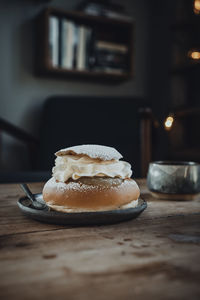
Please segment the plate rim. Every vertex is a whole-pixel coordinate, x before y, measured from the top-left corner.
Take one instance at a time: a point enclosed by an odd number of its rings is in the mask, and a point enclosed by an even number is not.
[[[128,213],[135,212],[135,213],[144,211],[147,207],[147,203],[146,200],[145,200],[140,197],[137,199],[143,202],[135,207],[134,207],[123,209],[117,209],[101,211],[96,211],[76,212],[61,212],[53,210],[41,210],[23,205],[22,201],[26,200],[27,199],[28,201],[28,197],[26,196],[22,196],[24,197],[20,197],[17,202],[19,208],[23,213],[25,209],[28,212],[35,214],[36,212],[37,211],[40,215],[43,214],[50,217],[51,214],[53,214],[53,216],[67,216],[71,215],[76,216],[80,215],[81,216],[86,215],[90,216],[88,215],[94,216],[94,215],[117,214]],[[43,194],[41,193],[32,194],[35,196],[39,196]]]

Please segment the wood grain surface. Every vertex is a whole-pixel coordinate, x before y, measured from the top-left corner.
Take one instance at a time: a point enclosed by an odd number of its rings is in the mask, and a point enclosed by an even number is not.
[[[113,299],[117,300],[130,299],[200,299],[200,198],[190,201],[171,201],[154,199],[148,191],[144,180],[137,180],[142,192],[142,196],[148,203],[148,209],[138,218],[131,221],[109,226],[81,227],[69,227],[43,224],[27,218],[21,214],[17,206],[17,199],[23,194],[17,184],[0,185],[0,299],[74,299]],[[41,192],[43,183],[30,184],[32,192]]]

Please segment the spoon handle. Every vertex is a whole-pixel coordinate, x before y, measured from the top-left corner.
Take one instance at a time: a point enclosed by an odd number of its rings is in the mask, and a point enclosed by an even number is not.
[[[19,185],[21,186],[21,187],[24,192],[28,197],[31,201],[31,202],[35,202],[36,201],[32,193],[28,187],[28,185],[24,183],[23,183]]]
[[[22,189],[29,199],[34,207],[34,208],[39,209],[44,209],[44,206],[46,206],[36,200],[34,196],[30,190],[27,184],[23,183],[21,184],[20,185]]]

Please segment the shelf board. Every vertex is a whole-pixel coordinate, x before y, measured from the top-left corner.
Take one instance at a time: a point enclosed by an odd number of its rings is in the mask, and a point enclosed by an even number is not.
[[[85,79],[100,80],[104,81],[108,80],[115,81],[122,81],[127,80],[132,78],[132,74],[128,72],[121,73],[117,74],[110,72],[106,72],[83,70],[68,69],[51,67],[50,66],[42,69],[38,70],[37,74],[42,76],[44,75],[48,75],[51,77],[53,76],[59,78],[63,77],[61,78],[73,77]]]

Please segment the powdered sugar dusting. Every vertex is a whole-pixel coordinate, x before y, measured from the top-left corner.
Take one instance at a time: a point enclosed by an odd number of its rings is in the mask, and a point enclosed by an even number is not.
[[[80,145],[76,146],[70,147],[63,149],[62,149],[55,153],[56,156],[71,155],[69,154],[75,155],[73,154],[82,155],[86,155],[94,159],[99,159],[107,161],[108,160],[118,160],[123,157],[115,148],[101,145]]]
[[[77,181],[73,181],[66,183],[56,181],[54,177],[53,177],[47,181],[45,185],[45,188],[56,189],[57,194],[58,193],[62,193],[66,191],[74,191],[84,193],[84,192],[93,191],[114,190],[119,188],[126,190],[134,185],[138,186],[137,185],[136,182],[132,180],[125,180],[121,182],[121,179],[117,178],[110,178],[109,180],[110,184],[108,185],[103,184],[95,185],[84,183]],[[101,183],[101,181],[104,181],[103,178],[98,178],[99,183]],[[112,184],[112,186],[109,185]]]
[[[96,189],[95,186],[90,185],[82,184],[79,182],[74,181],[66,183],[61,182],[57,182],[53,176],[50,180],[49,179],[45,185],[45,187],[52,188],[54,189],[55,188],[57,192],[63,192],[71,190],[74,191],[80,191],[82,192],[87,191],[91,191]]]
[[[53,176],[45,185],[45,188],[49,188],[56,189],[56,192],[61,192],[69,191],[69,190],[78,192],[78,191],[82,193],[83,192],[94,191],[102,189],[102,190],[107,188],[102,186],[97,186],[85,184],[76,181],[68,182],[67,184],[62,182],[57,182]]]

